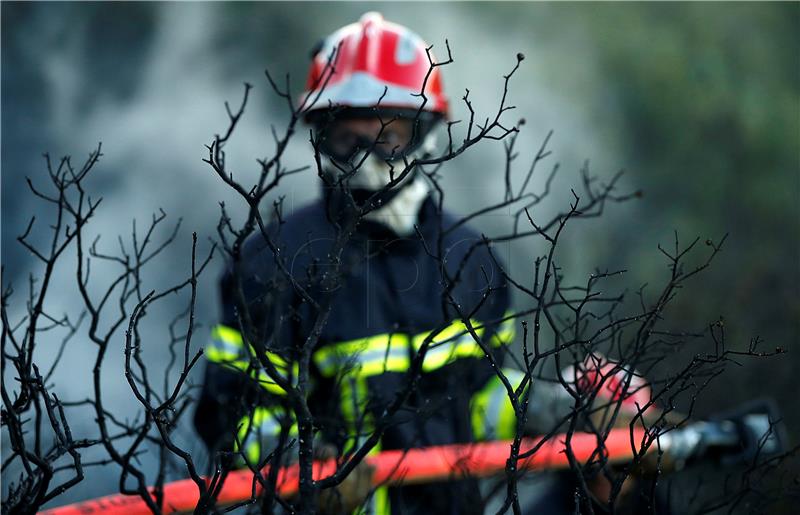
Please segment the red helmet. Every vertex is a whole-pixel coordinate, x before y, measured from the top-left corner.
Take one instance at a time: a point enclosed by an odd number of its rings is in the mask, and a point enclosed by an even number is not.
[[[448,117],[448,102],[443,90],[439,67],[434,67],[425,83],[425,79],[431,67],[426,50],[428,45],[417,35],[403,26],[385,21],[380,13],[368,12],[361,17],[360,21],[341,28],[324,40],[319,51],[313,57],[305,90],[300,101],[314,102],[309,115],[332,107],[373,108],[380,102],[381,108],[417,111],[422,105],[423,99],[419,94],[424,83],[427,101],[423,108],[427,112]],[[328,60],[335,48],[339,48],[333,62],[334,72],[326,82]]]

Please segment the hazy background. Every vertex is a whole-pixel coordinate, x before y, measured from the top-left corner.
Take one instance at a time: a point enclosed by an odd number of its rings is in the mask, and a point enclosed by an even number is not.
[[[134,217],[141,228],[158,208],[185,220],[178,240],[149,272],[145,287],[163,288],[188,272],[191,231],[196,231],[204,249],[214,234],[221,200],[240,215],[241,207],[202,160],[212,136],[226,127],[225,99],[238,106],[244,80],[254,84],[249,107],[228,153],[230,166],[241,177],[256,177],[256,159],[271,153],[270,122],[280,127],[286,118],[286,106],[272,94],[262,74],[265,67],[278,76],[290,73],[295,95],[305,80],[310,48],[320,38],[372,9],[417,31],[442,58],[447,37],[456,62],[442,69],[455,120],[467,113],[460,98],[468,87],[479,115],[491,116],[499,100],[503,75],[513,67],[517,51],[527,56],[510,88],[509,101],[518,107],[507,119],[526,118],[517,165],[522,174],[548,131],[554,129],[549,166],[559,160],[563,173],[541,217],[566,204],[584,159],[603,180],[625,168],[624,189],[644,191],[641,200],[610,208],[602,219],[576,225],[567,234],[559,261],[572,277],[584,277],[595,268],[629,269],[624,282],[632,291],[649,282],[652,294],[666,277],[666,263],[655,246],[672,243],[674,229],[686,241],[731,235],[717,262],[679,297],[668,313],[670,327],[696,331],[723,314],[730,343],[743,348],[752,337],[763,337],[765,349],[782,346],[788,354],[730,369],[698,402],[700,416],[727,409],[746,399],[769,395],[780,402],[795,443],[800,430],[797,408],[800,324],[800,4],[714,3],[710,4],[368,3],[2,3],[2,260],[6,276],[19,290],[11,312],[21,314],[27,274],[42,271],[15,240],[33,214],[45,219],[47,214],[24,187],[25,175],[42,185],[46,176],[41,154],[72,155],[77,164],[102,140],[104,156],[88,185],[104,202],[89,231],[104,235],[100,249],[115,251],[117,234],[128,238]],[[497,200],[502,194],[502,145],[488,142],[443,170],[450,208],[462,213]],[[71,342],[54,389],[64,401],[86,398],[95,349],[83,336]],[[119,333],[106,362],[105,403],[122,418],[133,418],[138,407],[121,373],[123,334]],[[149,314],[145,355],[157,370],[167,352],[165,323],[183,306],[176,304]],[[94,470],[58,503],[116,492],[118,469]],[[49,301],[52,312],[77,315],[71,256],[60,269]],[[199,286],[198,321],[208,327],[217,315],[215,279],[222,266],[217,258]],[[290,208],[316,197],[316,178],[308,172],[295,177],[281,188]],[[512,273],[527,274],[538,247],[534,243],[507,250]],[[311,164],[304,132],[292,141],[286,160],[289,167]],[[509,226],[507,214],[480,219],[476,225],[491,235]],[[91,438],[93,420],[73,413],[73,432]],[[179,440],[201,453],[187,419]],[[51,359],[56,345],[38,348],[42,364]],[[101,286],[106,273],[101,267],[94,277]],[[38,242],[48,236],[42,223]],[[193,345],[202,346],[203,328]],[[142,456],[146,468],[153,457]]]

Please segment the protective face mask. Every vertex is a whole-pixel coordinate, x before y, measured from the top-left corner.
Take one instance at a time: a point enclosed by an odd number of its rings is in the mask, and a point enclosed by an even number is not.
[[[387,200],[366,214],[364,218],[384,225],[399,236],[404,237],[411,235],[417,222],[421,206],[430,191],[430,187],[421,174],[413,170],[402,181],[391,189]],[[356,201],[365,201],[371,194],[380,190],[401,174],[405,168],[405,163],[402,159],[390,163],[372,153],[364,158],[364,154],[357,154],[352,162],[361,164],[356,172],[348,180],[348,185]],[[432,134],[427,136],[423,144],[413,155],[408,156],[409,162],[415,158],[428,154],[435,148],[435,140]],[[326,156],[323,161],[323,167],[337,174],[343,173]]]
[[[401,190],[387,202],[366,214],[365,219],[379,223],[389,228],[397,235],[403,237],[411,235],[414,231],[414,226],[417,222],[421,206],[429,192],[429,187],[424,178],[419,174],[415,173],[400,186]]]

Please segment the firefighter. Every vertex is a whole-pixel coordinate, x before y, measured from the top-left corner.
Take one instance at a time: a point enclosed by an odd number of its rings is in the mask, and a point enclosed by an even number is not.
[[[509,291],[497,262],[477,232],[437,206],[426,178],[412,163],[432,152],[435,127],[449,116],[439,68],[432,67],[425,41],[406,28],[384,20],[378,13],[367,13],[357,22],[337,30],[315,49],[305,93],[300,101],[313,132],[313,145],[322,181],[321,199],[286,215],[268,229],[267,239],[259,231],[244,244],[241,259],[229,265],[221,283],[222,316],[206,349],[208,364],[194,425],[212,452],[236,450],[253,467],[298,434],[284,391],[253,356],[255,348],[263,351],[275,369],[289,381],[296,381],[297,361],[307,342],[315,342],[311,358],[312,392],[309,399],[318,441],[316,447],[340,455],[354,451],[380,424],[384,434],[374,451],[477,441],[482,438],[513,436],[513,412],[484,348],[490,350],[495,366],[500,366],[514,335],[513,319],[509,316]],[[319,511],[346,513],[356,508],[367,513],[482,513],[482,501],[474,480],[391,488],[370,488],[370,470],[364,462],[339,488],[321,496]],[[406,374],[416,354],[427,347],[421,375],[402,408],[387,419],[383,411],[407,384]],[[325,312],[325,324],[317,323]]]
[[[208,363],[195,418],[196,428],[213,455],[240,457],[238,466],[283,465],[282,458],[291,457],[298,430],[284,387],[298,381],[298,360],[310,350],[310,394],[307,400],[313,418],[318,458],[354,453],[371,434],[382,434],[371,452],[512,438],[518,425],[505,388],[496,372],[515,337],[509,290],[497,258],[480,235],[439,206],[417,161],[431,156],[436,126],[448,118],[448,101],[427,43],[405,27],[385,21],[378,13],[367,13],[357,22],[339,29],[314,49],[306,90],[300,99],[300,109],[313,131],[313,150],[322,186],[320,200],[281,216],[262,233],[257,230],[226,269],[221,282],[222,316],[205,351]],[[574,408],[575,398],[562,387],[566,385],[591,402],[577,429],[602,430],[611,419],[622,428],[634,423],[652,425],[658,416],[649,385],[637,371],[617,364],[595,351],[561,372],[564,383],[539,380],[531,390],[524,433],[548,435],[579,414]],[[369,465],[362,461],[338,487],[319,493],[319,513],[483,513],[487,506],[474,479],[374,489]],[[739,441],[730,429],[709,425],[674,434],[665,459],[639,468],[661,471],[701,457],[707,444],[723,447]],[[579,486],[572,472],[559,474],[541,497],[526,504],[525,513],[575,513]],[[626,479],[614,508],[636,513],[659,504],[659,512],[667,512],[651,487]],[[612,483],[601,473],[584,481],[598,508],[608,501]],[[735,430],[756,435],[747,441],[758,442],[766,438],[763,426],[746,429],[740,421]],[[501,368],[512,387],[520,384],[526,375],[516,369]],[[407,372],[424,352],[419,379],[409,384]],[[389,414],[387,408],[401,391],[409,392],[401,409]]]

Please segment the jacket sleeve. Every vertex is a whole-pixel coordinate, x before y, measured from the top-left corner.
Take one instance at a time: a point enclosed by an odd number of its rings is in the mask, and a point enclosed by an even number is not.
[[[511,290],[505,277],[504,265],[496,250],[491,252],[485,246],[478,253],[472,267],[477,269],[472,273],[475,284],[472,289],[477,295],[473,303],[481,305],[476,315],[481,328],[479,332],[485,346],[491,349],[496,364],[501,367],[505,360],[506,353],[510,352],[515,340],[516,333],[515,328],[519,323],[519,319],[515,318],[511,306]]]
[[[507,353],[511,352],[516,336],[515,327],[519,322],[511,309],[511,292],[503,272],[503,263],[497,255],[486,250],[482,258],[475,291],[484,291],[488,288],[493,289],[479,310],[479,320],[483,326],[483,345],[491,349],[494,362],[515,389],[524,379],[524,373],[511,367],[503,367]],[[476,440],[507,439],[513,438],[516,427],[516,417],[505,386],[493,368],[492,373],[487,376],[483,375],[483,382],[477,384],[470,401],[470,413],[473,436]]]
[[[270,452],[283,432],[291,433],[294,429],[285,404],[286,392],[280,383],[291,384],[297,374],[293,358],[292,294],[275,270],[271,252],[263,249],[254,251],[250,246],[238,267],[229,266],[220,283],[222,314],[219,324],[213,327],[205,353],[207,362],[203,386],[194,419],[196,429],[211,452],[242,450],[247,460],[257,463]]]

